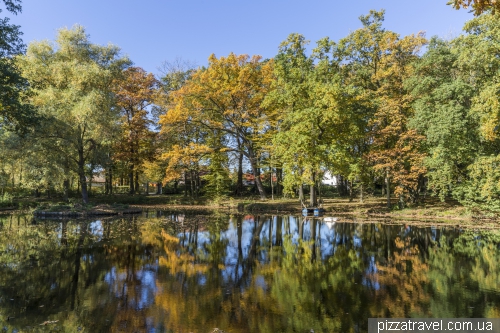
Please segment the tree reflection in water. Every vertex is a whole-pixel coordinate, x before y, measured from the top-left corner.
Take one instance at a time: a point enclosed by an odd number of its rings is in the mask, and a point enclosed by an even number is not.
[[[88,221],[34,221],[22,216],[0,217],[0,324],[8,331],[16,330],[86,332],[210,332],[216,327],[229,332],[338,332],[365,332],[369,317],[500,317],[500,234],[496,231],[466,231],[443,227],[436,228],[376,223],[325,223],[320,220],[283,216],[176,215],[159,212],[152,216]],[[39,326],[45,321],[57,321],[49,326]]]

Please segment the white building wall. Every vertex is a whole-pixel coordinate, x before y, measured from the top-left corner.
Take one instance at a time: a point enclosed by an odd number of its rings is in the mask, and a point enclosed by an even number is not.
[[[337,184],[337,180],[336,176],[332,175],[330,172],[331,171],[326,171],[324,174],[322,181],[322,184],[325,185],[336,186]]]

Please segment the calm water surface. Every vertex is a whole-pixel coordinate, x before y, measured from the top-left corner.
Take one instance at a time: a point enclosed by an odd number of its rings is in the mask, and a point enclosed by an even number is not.
[[[500,317],[500,232],[465,230],[451,227],[422,227],[314,219],[290,216],[230,216],[222,214],[200,215],[171,214],[166,212],[149,212],[141,216],[117,219],[97,219],[85,221],[36,221],[20,216],[0,216],[0,330],[10,332],[212,332],[216,328],[227,332],[366,332],[368,317]]]

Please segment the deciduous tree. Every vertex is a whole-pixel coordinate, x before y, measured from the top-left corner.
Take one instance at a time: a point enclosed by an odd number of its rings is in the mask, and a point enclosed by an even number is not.
[[[91,43],[83,27],[77,25],[72,29],[60,29],[55,45],[47,41],[30,43],[27,54],[17,58],[23,76],[28,79],[31,89],[30,101],[44,118],[44,131],[38,133],[40,140],[50,140],[56,150],[61,148],[60,153],[67,153],[70,168],[78,174],[83,202],[88,203],[87,181],[85,169],[94,150],[98,149],[108,130],[109,125],[116,122],[117,115],[110,88],[114,80],[129,63],[128,59],[119,57],[119,48],[113,45],[101,46]]]
[[[481,139],[479,133],[479,116],[470,110],[474,93],[474,88],[468,81],[467,76],[455,66],[460,52],[453,43],[433,38],[430,43],[426,52],[419,61],[415,63],[415,72],[406,80],[405,84],[410,90],[414,99],[413,105],[415,112],[410,121],[410,126],[426,137],[425,147],[428,153],[424,161],[427,168],[428,187],[443,200],[450,194],[456,192],[458,186],[467,179],[467,168],[481,151]]]
[[[16,55],[22,54],[25,50],[25,46],[22,41],[21,37],[22,33],[19,26],[11,24],[9,18],[0,18],[0,125],[13,127],[19,130],[25,130],[27,126],[32,125],[34,119],[32,110],[29,105],[22,103],[21,96],[27,89],[27,81],[21,76],[13,58]],[[21,0],[3,0],[4,5],[8,11],[14,14],[21,12]]]
[[[255,56],[251,58],[246,55],[238,55],[231,54],[227,57],[222,57],[218,59],[213,55],[209,58],[209,66],[196,71],[186,83],[178,90],[172,93],[172,106],[165,115],[161,116],[160,123],[164,126],[163,133],[169,127],[199,129],[195,131],[189,129],[190,133],[204,136],[218,133],[226,138],[226,142],[235,150],[239,148],[249,161],[254,174],[258,175],[259,139],[265,131],[270,116],[261,105],[266,94],[269,90],[272,77],[272,61],[262,62],[260,56]],[[206,152],[210,152],[210,147],[206,146],[206,141],[200,137],[189,144],[184,144],[184,147],[191,147],[191,151],[198,150]],[[260,178],[256,176],[256,182],[261,198],[265,198],[265,192]],[[237,142],[242,143],[238,148]]]
[[[359,17],[364,27],[353,32],[339,43],[339,48],[344,61],[350,69],[350,75],[357,78],[351,80],[355,86],[363,90],[359,96],[364,103],[368,102],[369,107],[364,106],[368,116],[367,134],[370,144],[370,150],[365,153],[376,171],[381,175],[385,176],[388,196],[388,206],[390,206],[390,183],[396,184],[395,192],[399,197],[402,204],[406,201],[405,196],[409,195],[412,200],[416,200],[421,182],[422,177],[425,172],[422,161],[424,157],[421,150],[421,144],[423,137],[408,127],[408,120],[413,114],[410,97],[403,85],[404,79],[411,75],[411,64],[418,59],[419,49],[427,42],[422,34],[412,35],[402,38],[397,34],[381,27],[384,19],[384,11],[371,11],[368,15]]]
[[[129,67],[124,71],[122,76],[115,81],[114,90],[117,104],[120,109],[121,119],[121,137],[116,144],[115,149],[115,158],[126,161],[129,170],[128,174],[129,180],[129,193],[132,194],[138,191],[138,178],[141,171],[144,160],[152,157],[154,153],[154,143],[155,133],[151,130],[152,122],[150,118],[148,109],[152,104],[157,94],[159,83],[156,79],[153,74],[149,73],[138,67]]]

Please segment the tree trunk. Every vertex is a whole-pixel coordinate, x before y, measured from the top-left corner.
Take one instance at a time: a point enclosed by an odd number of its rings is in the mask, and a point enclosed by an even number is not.
[[[241,151],[239,154],[238,163],[238,167],[237,184],[235,194],[241,196],[243,192],[243,154]]]
[[[105,195],[109,195],[111,193],[112,189],[111,169],[110,167],[106,167],[105,170]]]
[[[323,202],[322,199],[322,181],[320,180],[316,182],[318,199],[318,203],[321,204]]]
[[[109,170],[105,169],[105,182],[104,186],[105,186],[104,190],[104,194],[107,195],[109,195],[110,188],[109,183],[109,176],[108,171]]]
[[[304,199],[304,195],[303,184],[300,184],[299,187],[299,199],[301,203],[302,203]]]
[[[347,195],[347,190],[345,184],[344,177],[341,175],[337,175],[337,185],[339,196],[341,196],[342,197]]]
[[[135,165],[131,164],[129,166],[129,172],[128,176],[129,180],[129,194],[133,194],[135,193],[134,184],[134,166]]]
[[[196,182],[195,181],[196,189],[196,198],[200,197],[199,196],[199,194],[201,186],[200,172],[199,171],[195,171],[196,176],[195,180]]]
[[[190,172],[190,186],[191,196],[193,199],[195,194],[194,183],[194,175],[192,169]]]
[[[312,219],[310,223],[311,235],[311,240],[312,242],[310,246],[311,246],[311,261],[313,264],[316,260],[316,240],[317,236],[316,233],[317,225],[317,221],[316,219]]]
[[[273,170],[271,167],[270,182],[271,188],[272,200],[274,200],[274,192],[273,177]]]
[[[110,166],[109,169],[109,192],[112,196],[113,192],[113,173],[112,166]]]
[[[364,193],[363,192],[363,183],[361,183],[360,186],[360,203],[363,203],[364,198],[363,197]]]
[[[140,190],[139,183],[139,173],[137,170],[135,173],[135,177],[134,181],[135,183],[134,185],[135,189],[135,193],[139,193],[139,188]]]
[[[186,171],[183,172],[184,184],[184,197],[187,197],[187,190],[188,192],[187,183],[187,178]]]
[[[238,246],[237,244],[238,252],[238,263],[239,263],[243,260],[242,241],[242,218],[237,215],[237,232]]]
[[[247,156],[249,160],[251,165],[252,171],[255,177],[255,183],[259,192],[260,197],[262,200],[266,199],[265,189],[264,188],[260,178],[260,174],[257,163],[257,158],[255,155],[251,146],[247,147],[248,152],[248,156]]]
[[[69,179],[64,179],[63,184],[63,200],[64,202],[68,202],[69,190]]]
[[[281,184],[282,184],[282,170],[281,168],[277,168],[276,171],[277,180],[276,185],[276,194],[279,196],[283,195],[283,188]]]
[[[69,171],[70,167],[69,163],[71,163],[67,160],[65,160],[64,167],[64,171],[63,190],[63,200],[64,202],[68,202],[69,192],[70,183],[69,176]]]
[[[92,194],[92,177],[93,179],[92,172],[90,176],[90,181],[88,183],[88,192],[91,197]]]
[[[69,292],[71,301],[70,309],[73,310],[75,309],[75,302],[77,299],[77,294],[79,282],[79,276],[81,264],[81,257],[83,253],[83,246],[87,233],[87,223],[79,223],[80,233],[74,256],[74,266],[73,264],[74,270],[73,277],[70,286],[71,286],[70,293]]]
[[[281,216],[277,216],[277,220],[276,237],[276,243],[274,243],[278,246],[282,246],[283,244],[283,217]]]
[[[83,144],[82,144],[79,150],[78,171],[79,181],[81,186],[81,190],[82,200],[84,204],[88,204],[88,197],[87,186],[86,177],[84,169],[85,164],[83,148]]]
[[[353,200],[354,193],[353,192],[353,180],[351,180],[349,185],[349,180],[348,182],[349,198],[349,202],[352,202]]]
[[[315,172],[313,172],[311,176],[310,195],[310,201],[309,203],[311,207],[316,207],[317,205],[316,187],[315,176]]]
[[[156,193],[157,195],[161,195],[162,193],[162,182],[157,182],[157,189]]]
[[[386,179],[386,188],[387,202],[387,206],[390,210],[392,208],[391,204],[390,193],[390,181],[389,170],[386,170],[386,176],[385,181]]]
[[[265,192],[265,190],[263,186],[262,181],[260,177],[260,172],[255,179],[255,181],[260,197],[261,200],[265,200],[267,198]]]

